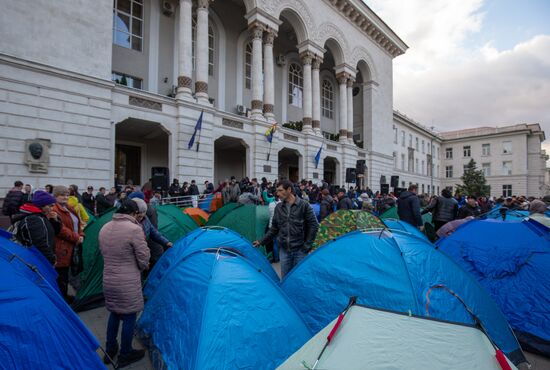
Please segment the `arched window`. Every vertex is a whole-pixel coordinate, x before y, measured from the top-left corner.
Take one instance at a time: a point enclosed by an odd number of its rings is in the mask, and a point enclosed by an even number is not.
[[[209,61],[208,72],[210,76],[214,76],[214,44],[215,46],[214,31],[209,21],[208,34],[208,38],[209,46],[208,44],[209,51],[208,49]],[[196,29],[197,23],[196,16],[193,16],[192,21],[192,62],[193,70],[195,70],[195,63],[196,47],[195,49],[196,41]]]
[[[303,83],[303,79],[302,68],[299,64],[291,63],[289,67],[288,81],[289,104],[293,105],[300,108],[302,107]]]
[[[322,84],[322,93],[321,106],[322,116],[333,120],[334,112],[334,92],[332,83],[329,80],[325,79]]]
[[[245,47],[245,66],[244,64],[245,70],[245,88],[247,89],[251,89],[252,77],[251,79],[252,73],[252,42],[248,42]]]

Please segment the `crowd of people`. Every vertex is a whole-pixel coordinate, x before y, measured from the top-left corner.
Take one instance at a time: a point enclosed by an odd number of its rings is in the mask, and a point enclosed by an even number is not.
[[[202,198],[219,193],[224,203],[259,204],[269,205],[270,221],[265,235],[259,240],[253,242],[254,246],[276,243],[283,277],[311,251],[321,220],[337,210],[359,209],[379,215],[397,204],[399,219],[423,229],[422,214],[431,212],[436,231],[450,221],[476,217],[491,210],[498,203],[504,210],[528,210],[531,216],[550,227],[548,220],[544,215],[550,202],[550,197],[539,199],[513,196],[499,199],[457,194],[453,195],[449,189],[443,189],[440,195],[417,194],[418,187],[414,184],[399,194],[384,194],[355,186],[345,188],[331,185],[323,181],[318,184],[305,180],[295,183],[285,180],[273,181],[231,177],[216,187],[208,181],[204,181],[204,189],[200,192],[195,180],[181,185],[176,178],[165,193],[153,190],[149,181],[140,188],[131,184],[121,187],[111,187],[108,193],[103,186],[95,193],[91,185],[80,195],[77,185],[48,185],[43,189],[36,190],[18,180],[5,196],[1,212],[11,220],[10,230],[20,244],[36,247],[57,271],[59,290],[69,304],[73,298],[69,293],[69,285],[82,269],[81,252],[85,237],[83,229],[92,217],[98,217],[116,206],[112,220],[103,226],[99,234],[99,248],[104,259],[103,288],[106,307],[110,314],[108,321],[105,362],[109,363],[118,353],[118,366],[123,367],[141,359],[146,352],[132,348],[132,339],[137,315],[143,308],[142,282],[151,268],[172,244],[158,229],[157,205],[164,201],[186,197]],[[319,221],[310,203],[320,203]],[[121,343],[119,347],[117,337],[121,321],[122,325]]]

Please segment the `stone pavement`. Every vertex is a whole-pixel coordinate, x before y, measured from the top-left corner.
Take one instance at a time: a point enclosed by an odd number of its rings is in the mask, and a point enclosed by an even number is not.
[[[79,313],[80,318],[95,336],[104,348],[105,345],[107,322],[109,313],[103,306],[89,311]],[[530,369],[526,366],[520,367],[520,370],[550,370],[550,359],[529,353],[525,353],[532,366]],[[154,370],[147,353],[144,359],[125,368],[125,369],[140,370]],[[136,339],[134,339],[134,348],[143,348],[142,344]],[[280,276],[280,267],[278,263],[272,265]],[[103,357],[101,350],[97,351]],[[107,368],[113,369],[112,365]]]

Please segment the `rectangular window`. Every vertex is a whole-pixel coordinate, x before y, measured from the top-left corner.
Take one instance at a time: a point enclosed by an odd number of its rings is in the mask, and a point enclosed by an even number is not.
[[[422,153],[425,153],[425,142],[426,141],[422,140]]]
[[[451,148],[447,148],[445,149],[446,159],[452,159],[453,157],[453,149]]]
[[[419,158],[415,159],[415,172],[418,173],[420,172],[419,165],[419,159],[417,159]]]
[[[463,156],[466,157],[471,157],[471,146],[467,145],[469,146],[463,146]]]
[[[503,144],[503,154],[512,154],[512,142],[510,141],[504,141]]]
[[[482,163],[482,170],[485,177],[491,176],[491,163]]]
[[[421,162],[421,171],[422,175],[425,175],[425,162],[423,159]]]
[[[413,138],[412,134],[409,134],[409,147],[412,148],[413,146]]]
[[[502,167],[502,175],[512,175],[512,161],[504,161]]]
[[[138,89],[142,89],[142,79],[125,74],[112,71],[112,81],[116,82],[118,84]]]
[[[415,139],[415,148],[417,152],[419,149],[419,139],[417,136]]]
[[[394,136],[394,143],[397,144],[398,142],[398,130],[396,126],[394,124],[393,128]]]
[[[446,178],[452,178],[453,176],[453,166],[446,166]]]
[[[437,158],[439,158],[439,153],[440,155],[439,148],[439,147],[437,147]]]
[[[426,193],[425,192],[425,185],[423,184],[421,185],[422,189],[422,194]]]
[[[143,0],[114,0],[113,17],[113,43],[120,46],[138,51],[142,51],[143,41]]]
[[[402,139],[401,137],[402,146],[405,147],[405,142],[406,138],[405,140],[406,135],[404,131],[401,131],[401,133]]]
[[[482,144],[482,156],[490,156],[490,144]]]
[[[405,169],[405,154],[401,154],[401,170],[404,171]]]
[[[433,173],[433,160],[431,156],[431,155],[428,154],[427,157],[427,176],[429,176],[431,177]]]
[[[502,193],[503,197],[511,197],[512,195],[512,186],[511,184],[509,185],[503,185],[502,188]]]
[[[468,168],[468,165],[463,165],[463,174],[465,174]]]

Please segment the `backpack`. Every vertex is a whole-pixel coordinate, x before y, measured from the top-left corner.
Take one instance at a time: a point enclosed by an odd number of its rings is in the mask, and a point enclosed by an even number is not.
[[[25,246],[21,237],[20,234],[21,229],[20,228],[20,224],[22,220],[19,220],[8,227],[7,231],[11,234],[11,236],[10,240],[15,243]]]

